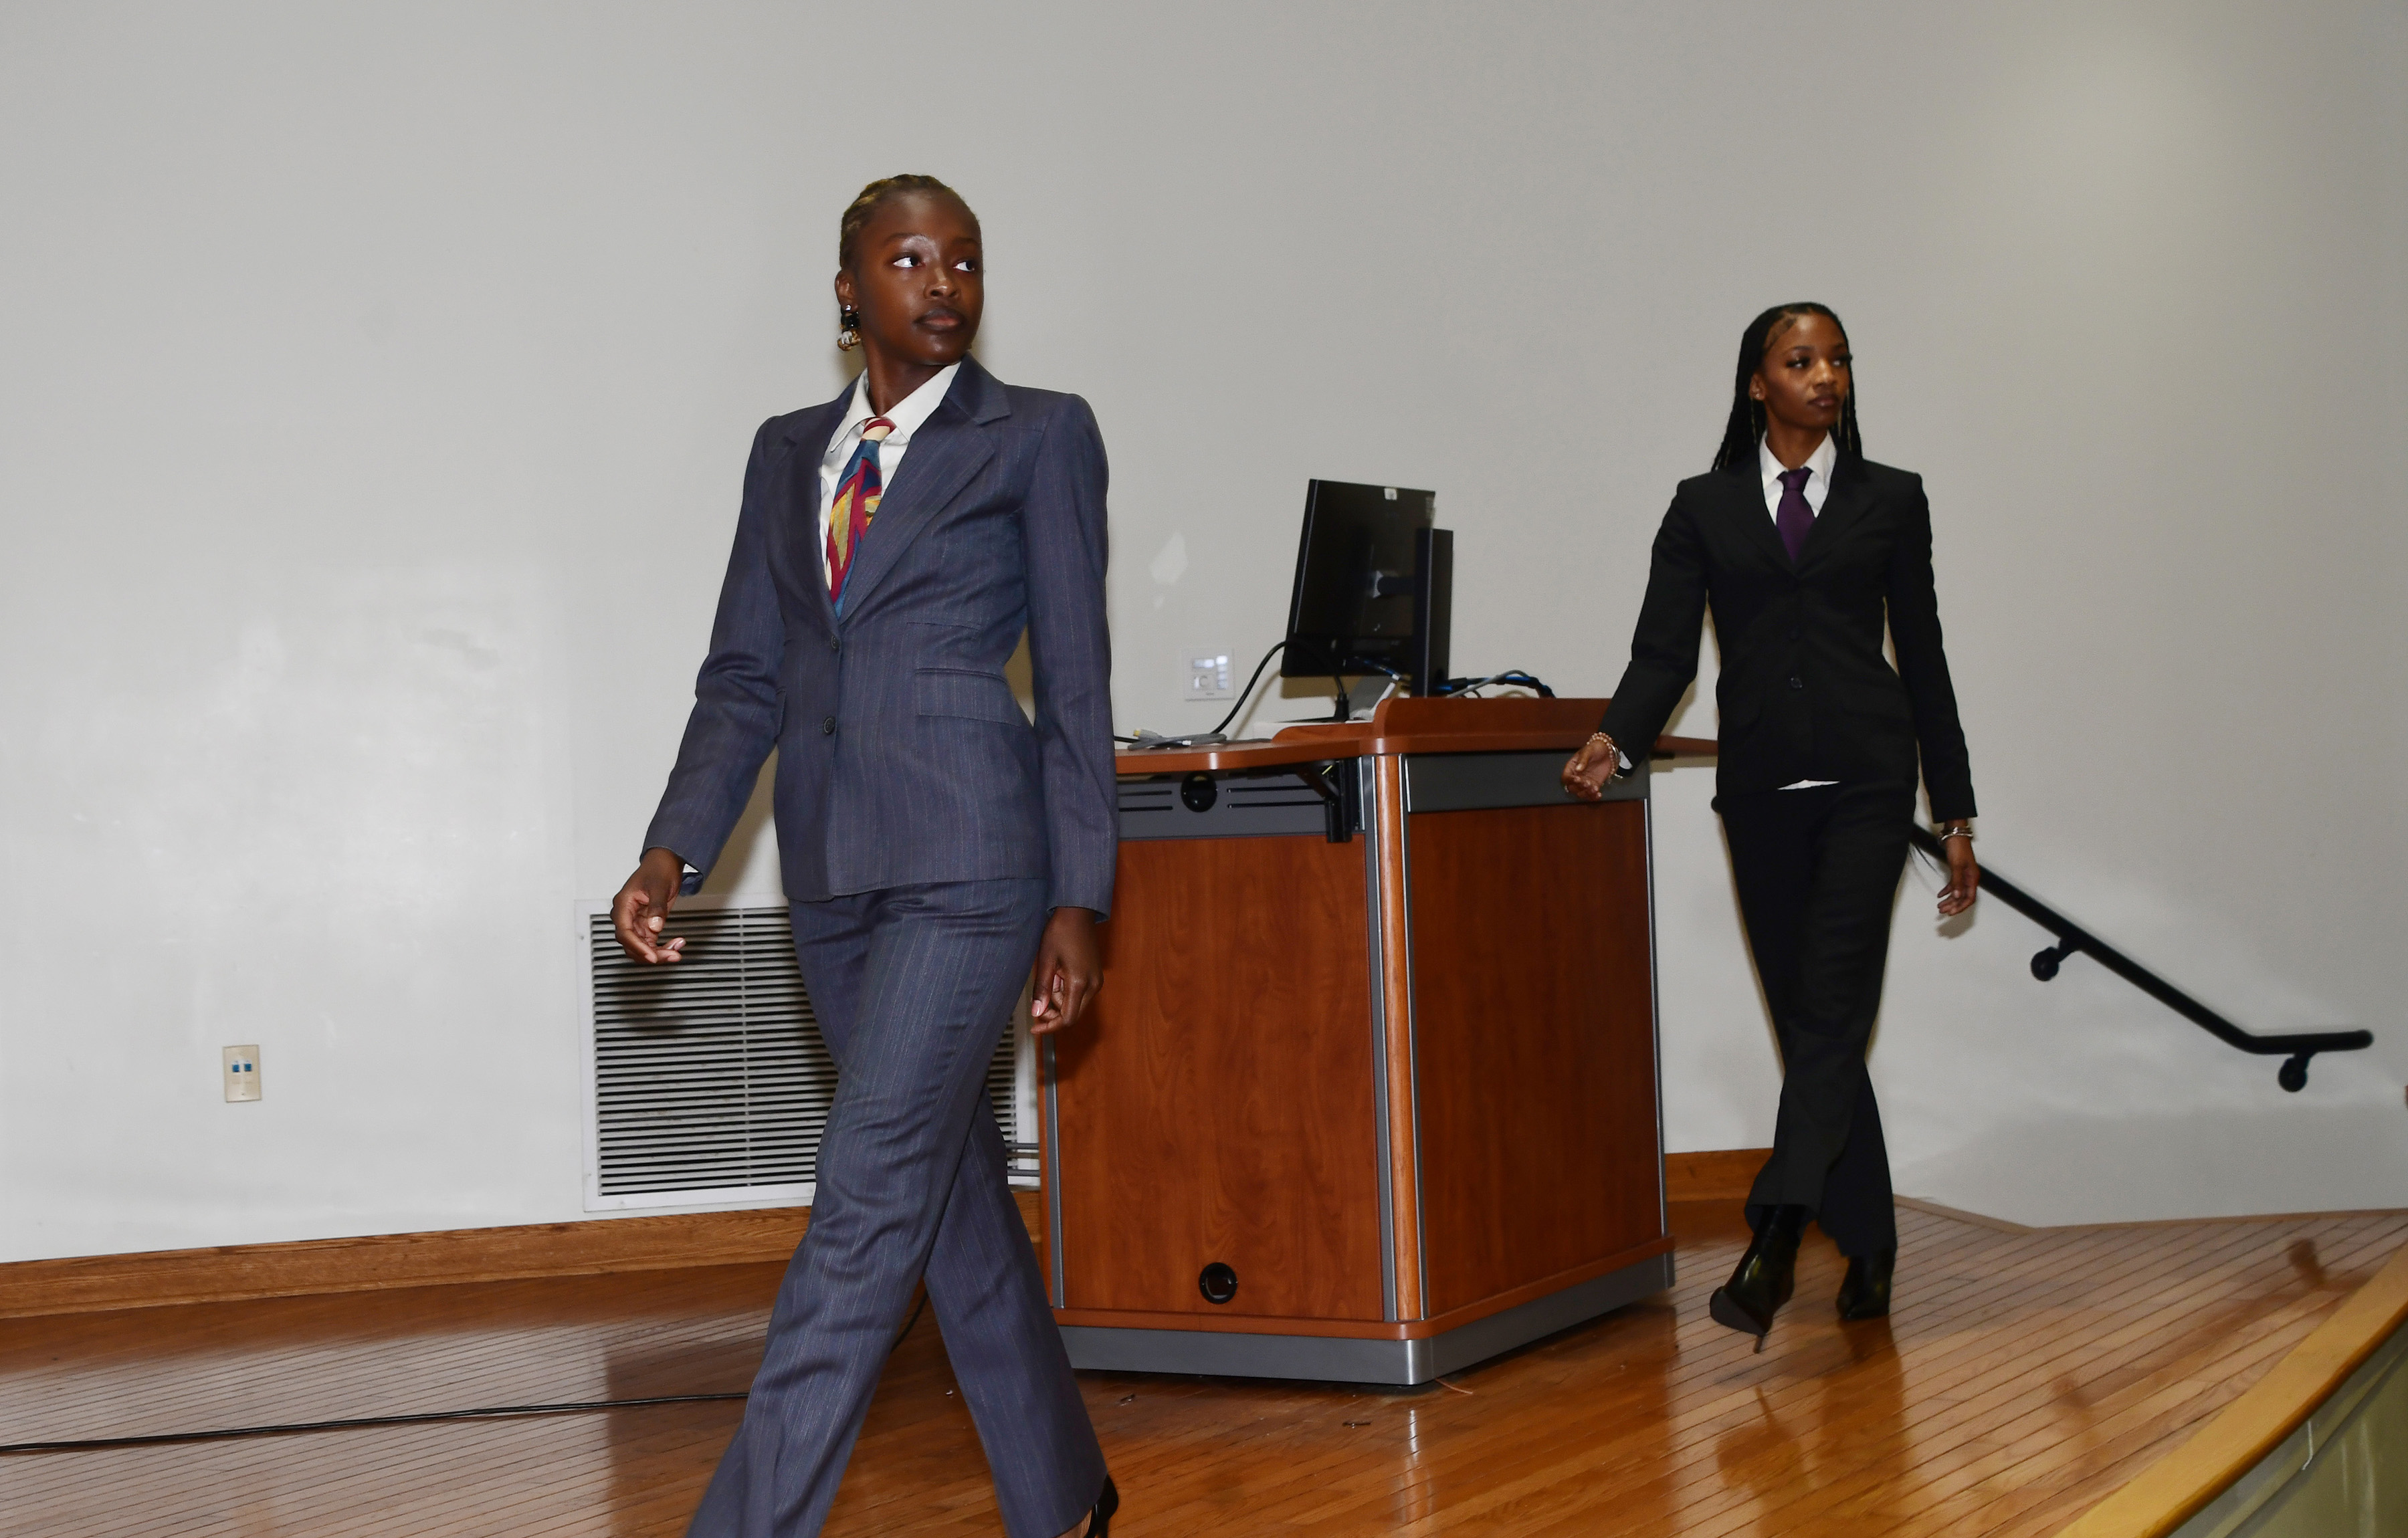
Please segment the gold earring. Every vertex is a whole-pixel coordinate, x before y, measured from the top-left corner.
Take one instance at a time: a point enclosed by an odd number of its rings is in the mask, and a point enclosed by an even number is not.
[[[837,345],[841,351],[850,351],[859,347],[862,341],[859,332],[860,318],[857,310],[843,306],[840,310],[839,329],[837,338]]]

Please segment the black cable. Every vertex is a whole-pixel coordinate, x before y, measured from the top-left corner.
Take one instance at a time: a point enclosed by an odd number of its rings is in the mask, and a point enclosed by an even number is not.
[[[486,1418],[501,1418],[592,1412],[681,1403],[748,1400],[750,1391],[724,1392],[465,1409],[149,1434],[124,1437],[64,1440],[0,1445],[0,1457],[181,1444],[208,1441]],[[927,1305],[924,1290],[895,1339],[897,1346],[908,1336]]]
[[[1522,670],[1514,670],[1496,676],[1490,682],[1524,686],[1531,689],[1542,698],[1556,698],[1555,691],[1533,675]]]
[[[1346,659],[1340,663],[1340,667],[1351,666],[1364,670],[1362,676],[1376,674],[1384,675],[1390,683],[1379,698],[1384,699],[1390,691],[1401,689],[1407,684],[1406,676],[1394,667],[1371,658],[1357,656]],[[1335,680],[1338,691],[1337,720],[1353,720],[1351,704],[1342,676]]]
[[[681,1403],[740,1401],[749,1398],[749,1391],[725,1392],[480,1408],[265,1425],[128,1436],[0,1445],[0,1456],[9,1456],[170,1445],[265,1436],[474,1419],[518,1417],[580,1413]]]
[[[677,1403],[740,1401],[749,1398],[749,1391],[726,1392],[479,1408],[232,1428],[111,1438],[82,1439],[0,1445],[0,1456],[156,1445],[271,1435],[384,1427],[445,1421],[582,1413]],[[896,1336],[896,1345],[909,1335],[927,1303],[924,1291]]]
[[[1288,642],[1282,640],[1266,652],[1250,677],[1244,689],[1240,691],[1231,709],[1212,730],[1212,734],[1224,733],[1239,717],[1271,659],[1284,649]]]
[[[1535,676],[1524,670],[1514,669],[1477,678],[1466,677],[1447,679],[1432,692],[1443,696],[1452,696],[1492,685],[1503,685],[1528,688],[1543,698],[1556,698],[1553,690]]]
[[[1514,669],[1479,678],[1448,678],[1431,691],[1434,695],[1450,696],[1490,685],[1504,685],[1528,688],[1544,699],[1556,697],[1554,690],[1526,670]],[[1197,734],[1200,737],[1219,737],[1240,718],[1270,661],[1287,647],[1284,639],[1266,651],[1228,712],[1209,733]],[[1339,667],[1359,666],[1367,673],[1382,674],[1400,685],[1406,680],[1395,667],[1366,658],[1354,657],[1340,662]],[[1342,716],[1348,694],[1342,675],[1335,680]],[[1145,739],[1116,734],[1112,740],[1132,745]]]
[[[1210,732],[1190,737],[1168,739],[1144,734],[1132,736],[1114,734],[1114,742],[1133,745],[1149,742],[1176,741],[1185,743],[1220,737],[1238,716],[1272,656],[1284,648],[1286,642],[1283,640],[1267,652],[1243,690],[1240,691],[1230,712]]]
[[[593,1412],[678,1403],[739,1401],[749,1398],[749,1391],[727,1392],[480,1408],[150,1434],[114,1438],[79,1439],[0,1445],[0,1456],[119,1448],[471,1419],[515,1417]],[[895,1339],[897,1346],[909,1335],[928,1303],[924,1290]]]

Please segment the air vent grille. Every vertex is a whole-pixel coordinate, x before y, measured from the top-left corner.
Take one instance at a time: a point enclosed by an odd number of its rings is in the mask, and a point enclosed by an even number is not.
[[[645,966],[628,960],[614,941],[607,912],[588,918],[592,983],[594,1174],[590,1194],[610,1206],[729,1199],[750,1193],[801,1196],[815,1177],[817,1150],[838,1078],[796,966],[786,911],[783,906],[680,908],[674,928],[686,938],[684,960],[672,966]],[[986,1085],[1013,1157],[1014,1174],[1033,1173],[1035,1149],[1022,1143],[1022,1066],[1011,1022],[1006,1021]]]

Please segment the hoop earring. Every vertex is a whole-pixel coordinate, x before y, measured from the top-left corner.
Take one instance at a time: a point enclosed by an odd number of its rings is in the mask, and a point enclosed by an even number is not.
[[[851,351],[861,346],[862,340],[859,333],[860,318],[858,311],[849,307],[840,309],[839,329],[836,341],[840,351]]]

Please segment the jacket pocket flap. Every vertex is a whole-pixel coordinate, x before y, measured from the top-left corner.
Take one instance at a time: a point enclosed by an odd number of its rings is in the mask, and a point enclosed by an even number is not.
[[[913,683],[915,709],[918,715],[965,718],[1015,724],[1026,724],[1026,719],[1006,680],[1000,675],[974,670],[925,668],[915,671]]]

